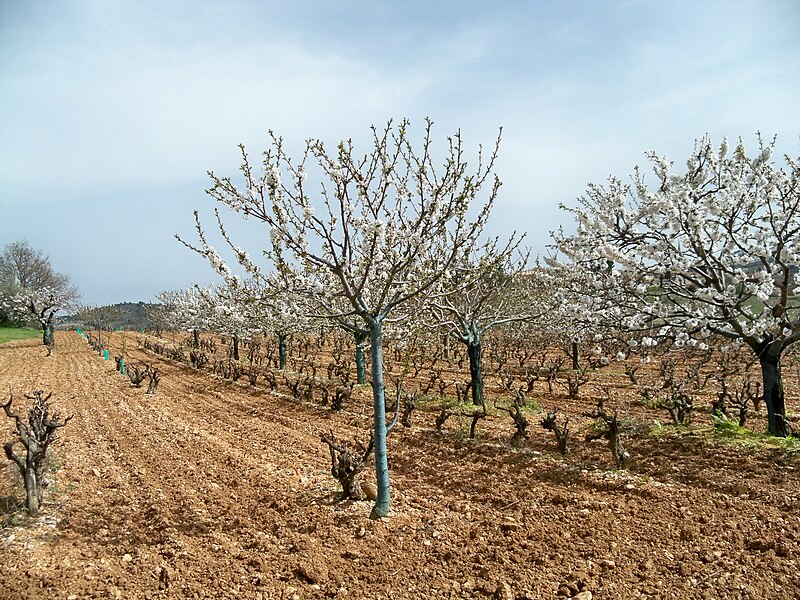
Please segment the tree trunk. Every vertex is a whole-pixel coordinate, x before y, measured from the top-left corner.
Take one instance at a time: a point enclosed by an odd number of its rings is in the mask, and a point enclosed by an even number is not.
[[[357,376],[357,384],[366,384],[366,368],[364,350],[364,345],[369,336],[368,332],[361,330],[356,330],[354,333],[356,349],[355,350],[355,356]]]
[[[764,399],[768,412],[768,425],[770,434],[785,437],[789,433],[785,417],[785,401],[781,370],[781,346],[779,342],[774,342],[757,352],[762,371]]]
[[[232,338],[233,350],[233,360],[239,361],[239,340],[238,335],[234,334]]]
[[[287,345],[286,341],[288,336],[284,334],[278,334],[279,348],[279,370],[285,370],[286,366],[287,349]]]
[[[580,369],[579,363],[579,350],[577,342],[573,341],[571,347],[572,370],[577,371]]]
[[[28,465],[25,470],[25,479],[24,483],[26,491],[26,506],[29,516],[34,517],[38,516],[39,508],[39,482],[36,477],[36,471],[32,466]]]
[[[380,518],[388,515],[390,507],[390,485],[387,454],[387,429],[385,415],[385,401],[382,356],[382,321],[373,321],[370,325],[371,367],[374,413],[374,443],[376,478],[378,492],[376,502],[372,509],[371,518]]]
[[[199,330],[194,328],[193,333],[193,346],[195,349],[199,347]]]
[[[481,342],[478,336],[477,341],[467,342],[467,347],[470,364],[470,370],[473,406],[484,406],[483,381],[481,366],[482,348]]]
[[[50,347],[53,345],[54,336],[52,323],[48,321],[43,324],[43,345]]]
[[[43,332],[43,344],[48,348],[47,357],[52,354],[55,344],[53,321],[55,315],[55,311],[51,311],[46,318],[40,318],[40,323],[42,324]]]

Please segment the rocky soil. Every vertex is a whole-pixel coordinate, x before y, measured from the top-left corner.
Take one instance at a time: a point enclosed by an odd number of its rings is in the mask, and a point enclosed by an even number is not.
[[[114,363],[96,356],[76,332],[58,333],[56,353],[51,358],[35,340],[0,345],[0,389],[5,399],[12,388],[17,412],[25,409],[24,391],[54,390],[53,401],[65,415],[75,414],[53,447],[51,480],[39,520],[24,517],[22,484],[8,461],[0,469],[0,598],[341,598],[496,598],[500,600],[554,598],[800,598],[800,477],[797,445],[752,439],[721,438],[711,427],[636,429],[624,440],[634,460],[627,470],[616,470],[603,443],[582,441],[592,422],[573,416],[573,452],[564,458],[556,452],[552,434],[538,427],[539,415],[531,418],[531,439],[516,448],[507,443],[512,431],[510,418],[481,421],[478,440],[465,439],[463,420],[452,416],[441,433],[433,428],[434,412],[418,412],[411,428],[398,427],[389,439],[394,515],[382,521],[369,520],[370,502],[336,502],[339,484],[330,476],[330,456],[319,435],[332,430],[340,438],[365,440],[371,419],[367,402],[358,401],[339,413],[178,366],[137,348],[132,333],[127,341],[130,360],[149,361],[164,374],[157,392],[150,397],[114,370]],[[593,408],[554,398],[540,398],[541,405],[578,415]],[[0,441],[11,439],[11,420],[5,420]]]

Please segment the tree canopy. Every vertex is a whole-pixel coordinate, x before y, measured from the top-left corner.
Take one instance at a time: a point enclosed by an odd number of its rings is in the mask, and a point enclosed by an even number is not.
[[[700,343],[713,334],[750,346],[761,364],[771,433],[787,434],[780,368],[781,352],[800,338],[800,302],[795,292],[800,276],[800,160],[786,156],[782,167],[771,160],[775,142],[760,139],[756,156],[749,156],[741,140],[731,152],[726,139],[717,148],[707,136],[697,141],[683,173],[675,173],[673,162],[652,152],[647,154],[653,166],[653,185],[637,168],[630,184],[612,177],[606,186],[591,184],[577,207],[565,208],[575,216],[577,228],[575,235],[556,235],[557,247],[581,272],[563,287],[564,299],[572,304],[576,317],[611,322],[629,331],[648,332],[652,339],[668,339],[678,347]]]
[[[308,140],[303,155],[297,161],[286,153],[282,139],[271,132],[271,146],[262,154],[261,169],[257,169],[241,146],[243,187],[238,187],[231,178],[210,174],[213,182],[208,195],[242,216],[262,222],[269,228],[269,245],[261,250],[293,292],[305,296],[313,314],[351,326],[355,317],[369,333],[371,347],[375,453],[378,493],[372,516],[381,517],[389,512],[389,488],[382,355],[383,323],[402,316],[401,307],[432,289],[467,249],[478,244],[500,184],[493,170],[500,139],[487,157],[479,149],[476,168],[469,170],[460,132],[448,138],[443,162],[434,161],[431,121],[427,121],[421,144],[414,144],[407,120],[396,124],[389,122],[384,129],[372,127],[372,146],[364,156],[357,153],[351,140],[340,142],[332,152],[319,140]],[[199,246],[188,245],[205,256],[218,273],[229,280],[234,278],[224,260],[208,242],[198,218]],[[254,278],[264,277],[245,251],[231,241],[217,212],[220,231],[242,267]]]
[[[60,311],[72,305],[79,297],[78,290],[68,276],[55,272],[48,257],[43,253],[30,247],[27,242],[19,241],[6,245],[0,256],[0,305],[9,320],[21,324],[34,322],[44,330],[43,342],[48,346],[52,346],[52,325],[54,316]]]

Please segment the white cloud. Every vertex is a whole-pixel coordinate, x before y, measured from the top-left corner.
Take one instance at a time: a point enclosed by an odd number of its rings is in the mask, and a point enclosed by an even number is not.
[[[501,124],[505,132],[498,169],[503,182],[493,227],[499,233],[512,228],[532,231],[532,242],[544,247],[547,232],[565,218],[555,207],[580,195],[589,181],[602,181],[609,173],[626,177],[650,147],[682,163],[695,138],[708,132],[714,137],[778,133],[787,150],[795,149],[800,115],[793,107],[799,94],[800,43],[792,27],[798,11],[790,4],[621,2],[493,5],[481,2],[439,3],[308,2],[293,8],[270,2],[71,2],[4,5],[0,29],[0,67],[4,85],[0,108],[0,236],[34,236],[24,230],[40,225],[40,240],[64,249],[64,257],[96,273],[104,256],[72,243],[58,231],[94,224],[99,243],[133,245],[154,272],[167,252],[181,252],[167,234],[191,229],[191,207],[209,208],[203,193],[208,168],[235,177],[238,165],[237,142],[244,142],[253,156],[265,147],[268,127],[284,137],[295,154],[306,137],[319,137],[334,145],[342,136],[366,143],[370,124],[408,115],[416,128],[430,114],[439,140],[461,127],[468,148],[491,144]],[[127,213],[142,205],[161,220],[145,245],[137,228],[119,230],[119,219],[102,216],[108,203]],[[35,206],[38,219],[30,218],[23,203]],[[47,223],[47,214],[59,214],[59,222]]]

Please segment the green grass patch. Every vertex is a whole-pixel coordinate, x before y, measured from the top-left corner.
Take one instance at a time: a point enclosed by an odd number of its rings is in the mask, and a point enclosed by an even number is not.
[[[41,330],[38,330],[26,328],[4,328],[0,327],[0,344],[11,341],[31,339],[41,336],[42,334]]]
[[[731,420],[727,423],[721,424],[719,420],[715,420],[714,429],[719,439],[731,444],[744,447],[751,450],[766,449],[778,450],[786,455],[797,456],[800,451],[800,437],[795,436],[779,437],[770,435],[766,433],[755,432],[739,426],[737,422]]]
[[[684,439],[688,438],[708,442],[717,442],[728,445],[744,448],[751,451],[758,451],[769,450],[778,451],[789,457],[795,457],[800,456],[800,437],[796,436],[780,437],[770,435],[764,432],[758,432],[738,425],[738,419],[730,418],[718,415],[712,415],[712,425],[664,425],[656,421],[648,433],[654,437],[664,440]]]

